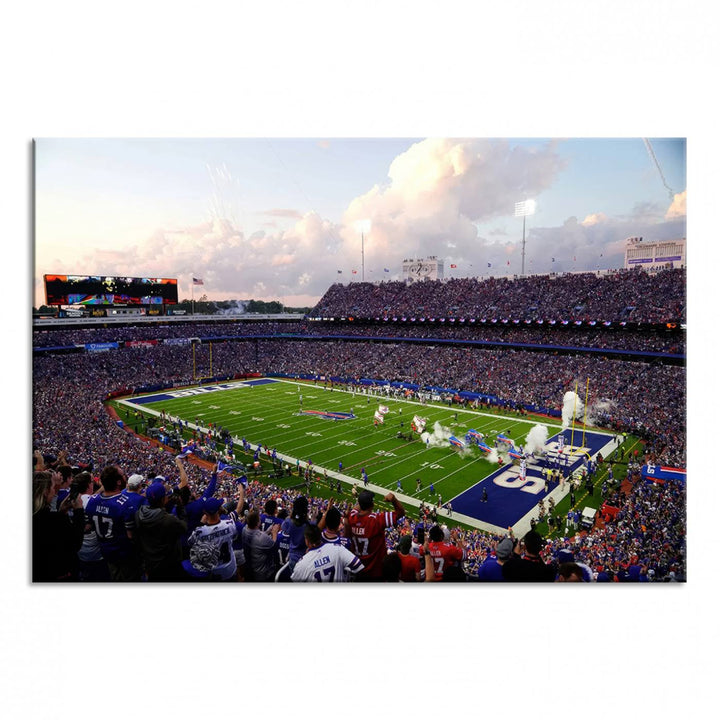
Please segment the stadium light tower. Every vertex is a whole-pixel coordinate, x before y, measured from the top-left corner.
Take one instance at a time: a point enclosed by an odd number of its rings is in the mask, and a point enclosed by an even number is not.
[[[371,226],[371,221],[368,219],[365,219],[356,221],[355,226],[357,231],[361,232],[361,278],[364,283],[364,234],[369,233]]]
[[[527,200],[515,203],[515,217],[523,216],[523,229],[522,252],[522,263],[521,276],[524,277],[525,273],[525,234],[526,216],[533,215],[536,207],[536,202],[533,200]]]

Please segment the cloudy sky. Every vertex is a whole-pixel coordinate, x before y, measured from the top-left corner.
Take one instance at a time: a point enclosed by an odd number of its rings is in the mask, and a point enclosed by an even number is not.
[[[514,217],[515,202],[536,199],[537,212],[526,221],[526,273],[622,267],[625,237],[638,235],[650,240],[686,237],[686,144],[684,139],[650,138],[659,170],[642,138],[571,139],[385,138],[272,138],[244,139],[37,139],[35,151],[35,303],[44,302],[42,279],[44,273],[177,277],[181,299],[191,296],[191,277],[202,278],[209,299],[278,299],[290,306],[313,305],[334,281],[351,282],[361,279],[361,233],[364,226],[365,280],[400,279],[403,258],[435,255],[445,260],[445,276],[487,276],[521,272],[522,219]]]

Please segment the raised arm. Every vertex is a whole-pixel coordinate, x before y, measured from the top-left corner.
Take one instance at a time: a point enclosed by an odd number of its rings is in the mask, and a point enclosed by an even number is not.
[[[245,501],[245,488],[243,484],[239,482],[238,497],[236,508],[237,517],[241,517]]]
[[[186,471],[182,462],[180,458],[176,456],[175,459],[175,463],[178,469],[180,478],[180,482],[178,486],[178,490],[182,489],[188,485],[188,477]]]
[[[406,514],[404,506],[400,502],[393,493],[388,493],[384,499],[392,504],[398,520]]]
[[[434,582],[436,581],[434,561],[432,557],[429,552],[429,547],[428,540],[427,537],[423,546],[424,553],[425,573],[425,582]]]
[[[211,498],[214,494],[216,488],[218,476],[217,469],[218,465],[216,463],[212,472],[211,479],[207,487],[203,493],[202,496],[203,499],[207,499]]]
[[[332,496],[329,500],[328,505],[325,511],[320,519],[317,524],[317,526],[321,531],[321,532],[325,529],[326,525],[326,517],[327,513],[332,506],[334,502],[334,498]]]

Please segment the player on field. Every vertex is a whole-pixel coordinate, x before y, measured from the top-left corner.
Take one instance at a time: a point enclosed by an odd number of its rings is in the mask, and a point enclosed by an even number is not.
[[[385,541],[385,529],[396,525],[398,520],[406,514],[403,506],[392,493],[388,493],[384,499],[393,505],[394,511],[374,512],[374,493],[363,489],[358,496],[358,503],[347,515],[345,519],[345,536],[351,539],[353,552],[359,557],[365,568],[358,576],[358,580],[379,581],[382,576],[382,570],[384,557],[387,553]]]
[[[355,574],[363,569],[363,565],[359,558],[342,545],[331,543],[323,543],[321,531],[317,526],[308,524],[304,531],[305,542],[308,548],[307,552],[295,565],[291,578],[295,582],[346,582],[350,574]]]

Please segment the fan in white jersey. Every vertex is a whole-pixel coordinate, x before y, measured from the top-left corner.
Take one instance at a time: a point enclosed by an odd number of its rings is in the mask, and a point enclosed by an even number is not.
[[[234,537],[239,533],[235,522],[232,518],[221,519],[219,513],[222,506],[222,500],[215,498],[209,498],[204,501],[203,507],[204,511],[203,518],[204,523],[197,527],[189,537],[190,553],[190,560],[182,563],[186,570],[195,577],[208,577],[212,576],[224,580],[231,580],[235,577],[237,570],[237,564],[232,545]]]
[[[358,557],[342,545],[331,543],[323,543],[321,531],[317,526],[308,524],[305,530],[305,542],[308,548],[306,554],[296,563],[290,580],[296,582],[348,582],[348,577],[362,570],[364,566]]]

